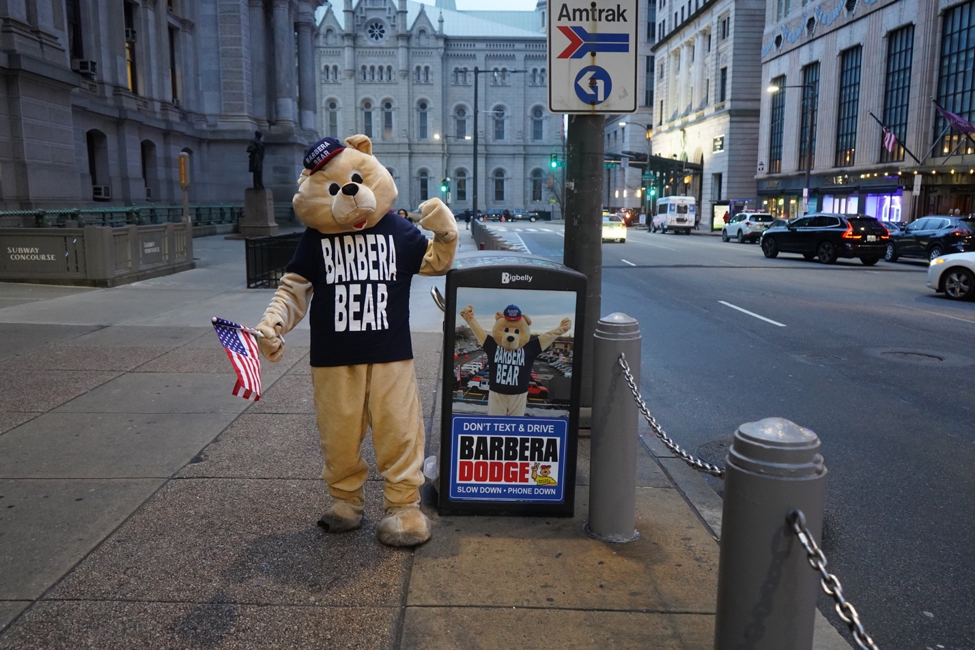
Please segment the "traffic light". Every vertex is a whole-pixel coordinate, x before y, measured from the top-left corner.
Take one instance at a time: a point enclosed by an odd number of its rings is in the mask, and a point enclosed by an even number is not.
[[[550,166],[554,169],[558,167],[558,153],[554,153],[550,155]]]
[[[448,181],[446,178],[442,178],[440,187],[440,191],[443,193],[447,193],[449,189]]]
[[[656,195],[656,188],[654,187],[650,187],[649,190],[649,195],[652,197]]]

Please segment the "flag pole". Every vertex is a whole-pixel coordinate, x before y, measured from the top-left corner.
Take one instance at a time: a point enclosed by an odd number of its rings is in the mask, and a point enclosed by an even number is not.
[[[260,338],[266,338],[264,334],[256,329],[231,323],[225,321],[224,324],[228,327],[252,334]],[[215,323],[218,321],[217,317],[212,317],[210,322]],[[279,335],[278,337],[283,344],[285,341],[283,337]]]
[[[889,130],[894,137],[896,142],[913,158],[919,166],[921,162],[901,141],[892,130],[887,127],[871,112],[868,114],[884,129]]]
[[[931,154],[935,148],[942,137],[951,129],[950,123],[939,135],[934,142],[925,155],[922,160],[919,164],[923,164],[923,163]]]

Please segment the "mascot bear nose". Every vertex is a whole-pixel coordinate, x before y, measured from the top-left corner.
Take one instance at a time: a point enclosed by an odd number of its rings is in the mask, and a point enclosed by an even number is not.
[[[358,185],[354,183],[349,183],[344,185],[341,190],[344,195],[351,196],[355,196],[359,189]]]
[[[508,342],[513,342],[515,341],[515,337],[511,335],[510,335],[506,337]]]

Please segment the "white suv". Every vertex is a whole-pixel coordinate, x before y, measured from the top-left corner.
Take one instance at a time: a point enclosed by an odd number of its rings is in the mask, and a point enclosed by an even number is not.
[[[728,221],[722,230],[721,236],[722,241],[726,242],[733,238],[740,243],[747,241],[756,242],[760,239],[761,235],[773,220],[772,216],[765,212],[739,212]]]

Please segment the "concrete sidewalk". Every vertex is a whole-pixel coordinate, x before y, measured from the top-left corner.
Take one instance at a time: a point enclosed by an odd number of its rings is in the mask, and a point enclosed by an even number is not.
[[[360,531],[325,536],[315,524],[328,502],[314,420],[308,362],[307,320],[288,336],[284,361],[264,364],[264,397],[255,404],[230,395],[235,376],[208,320],[215,315],[247,324],[257,323],[273,292],[244,289],[244,243],[211,236],[195,240],[196,270],[107,290],[0,284],[0,331],[7,343],[0,356],[0,648],[492,648],[527,644],[566,648],[664,648],[704,650],[712,647],[721,502],[701,478],[651,440],[641,447],[638,471],[638,542],[608,545],[584,535],[588,497],[588,438],[581,439],[575,518],[437,517],[430,487],[424,493],[434,525],[434,539],[415,550],[386,548],[374,539],[382,510],[381,484],[373,469],[367,488],[367,517]],[[428,428],[427,453],[434,453],[439,439],[438,400],[442,316],[428,296],[431,286],[443,287],[443,279],[416,278],[411,309],[417,369]],[[817,648],[849,648],[820,615]],[[474,248],[468,231],[461,230],[463,248]]]

